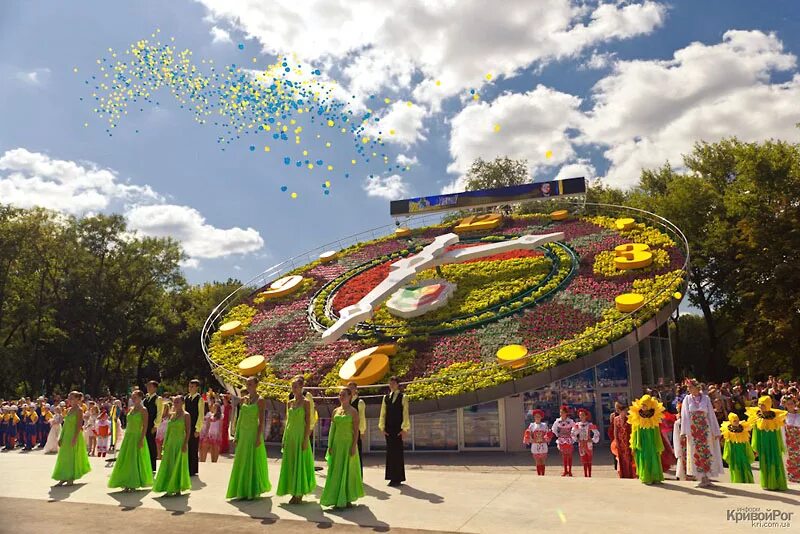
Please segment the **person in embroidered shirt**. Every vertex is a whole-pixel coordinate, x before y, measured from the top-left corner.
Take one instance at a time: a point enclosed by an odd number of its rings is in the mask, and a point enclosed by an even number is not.
[[[686,437],[686,471],[687,475],[699,477],[698,487],[707,487],[711,485],[710,477],[722,475],[723,469],[720,442],[721,431],[709,396],[704,393],[699,383],[692,379],[687,379],[686,383],[689,393],[685,398],[682,404],[681,417],[681,435]]]
[[[572,466],[573,448],[572,429],[575,423],[569,416],[569,407],[563,404],[560,409],[560,417],[555,420],[552,427],[552,431],[556,438],[556,443],[561,454],[563,467],[562,477],[572,477],[571,470]]]
[[[574,442],[578,444],[579,456],[583,465],[585,477],[591,477],[593,453],[593,445],[599,442],[600,438],[600,434],[598,429],[595,424],[591,422],[591,415],[589,411],[583,407],[578,410],[579,421],[574,424],[571,433]]]
[[[379,428],[386,438],[386,458],[385,479],[389,481],[389,486],[399,486],[405,481],[404,460],[404,447],[403,442],[411,428],[410,421],[408,400],[400,390],[398,377],[391,377],[389,381],[389,394],[385,395],[382,402],[379,423]]]

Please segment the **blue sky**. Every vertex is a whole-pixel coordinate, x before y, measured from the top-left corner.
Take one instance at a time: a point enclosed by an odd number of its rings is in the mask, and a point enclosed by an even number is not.
[[[150,235],[171,235],[182,241],[190,257],[185,274],[194,282],[237,276],[245,280],[284,258],[365,229],[389,223],[388,199],[459,189],[459,178],[474,157],[510,156],[528,159],[534,179],[584,175],[629,187],[641,168],[669,161],[676,165],[695,140],[734,135],[750,140],[777,137],[799,142],[800,76],[796,58],[800,52],[800,5],[795,1],[578,2],[567,0],[508,0],[489,12],[479,0],[446,1],[433,6],[420,0],[373,3],[358,1],[263,2],[242,0],[38,3],[11,0],[0,4],[0,201],[24,206],[43,205],[75,214],[109,211],[125,213],[134,229]],[[193,52],[193,60],[212,59],[217,67],[233,63],[261,70],[288,53],[339,85],[337,91],[358,111],[368,107],[398,133],[382,149],[393,166],[402,161],[409,171],[389,171],[376,158],[353,166],[353,140],[316,125],[306,124],[301,145],[273,142],[265,133],[245,136],[221,149],[219,127],[199,124],[164,91],[156,97],[160,102],[129,113],[109,137],[91,102],[92,89],[83,82],[98,70],[98,60],[156,32],[158,40]],[[283,165],[283,156],[299,157],[301,148],[326,161],[312,170]],[[322,182],[330,180],[330,195],[323,195]]]

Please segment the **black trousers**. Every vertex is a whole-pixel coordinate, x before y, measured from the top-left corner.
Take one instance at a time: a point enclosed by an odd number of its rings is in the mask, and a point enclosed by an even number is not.
[[[386,456],[385,479],[393,483],[397,483],[405,481],[404,459],[404,451],[403,440],[399,434],[393,434],[390,432],[386,439]]]
[[[194,427],[192,427],[188,443],[188,459],[190,476],[194,476],[198,474],[199,454],[199,438],[195,436]]]
[[[357,442],[359,461],[361,469],[362,481],[363,479],[363,457],[362,444],[362,440],[359,433],[358,441]]]
[[[151,467],[154,472],[156,471],[157,450],[155,438],[155,432],[153,432],[151,428],[146,434],[146,440],[149,451]]]

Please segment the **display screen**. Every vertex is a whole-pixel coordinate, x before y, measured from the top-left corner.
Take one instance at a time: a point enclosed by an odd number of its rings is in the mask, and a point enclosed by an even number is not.
[[[586,194],[586,179],[581,177],[558,180],[518,185],[506,187],[428,196],[394,201],[390,202],[390,216],[396,216],[415,215],[427,213],[512,203],[535,199],[563,196]]]

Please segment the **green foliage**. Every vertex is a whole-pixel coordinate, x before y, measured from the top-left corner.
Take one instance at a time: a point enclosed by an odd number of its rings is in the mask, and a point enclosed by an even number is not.
[[[0,396],[70,391],[75,387],[93,395],[109,391],[122,392],[151,378],[171,379],[183,382],[193,377],[211,380],[210,370],[203,359],[199,344],[201,327],[210,310],[240,283],[234,281],[188,288],[180,269],[180,261],[185,258],[178,244],[170,239],[144,237],[131,234],[121,216],[99,216],[76,218],[42,209],[23,210],[0,205]]]
[[[491,161],[485,161],[479,158],[474,161],[467,172],[466,190],[470,191],[475,190],[504,187],[524,184],[531,181],[528,168],[528,162],[524,160],[513,160],[507,157],[499,157]]]

